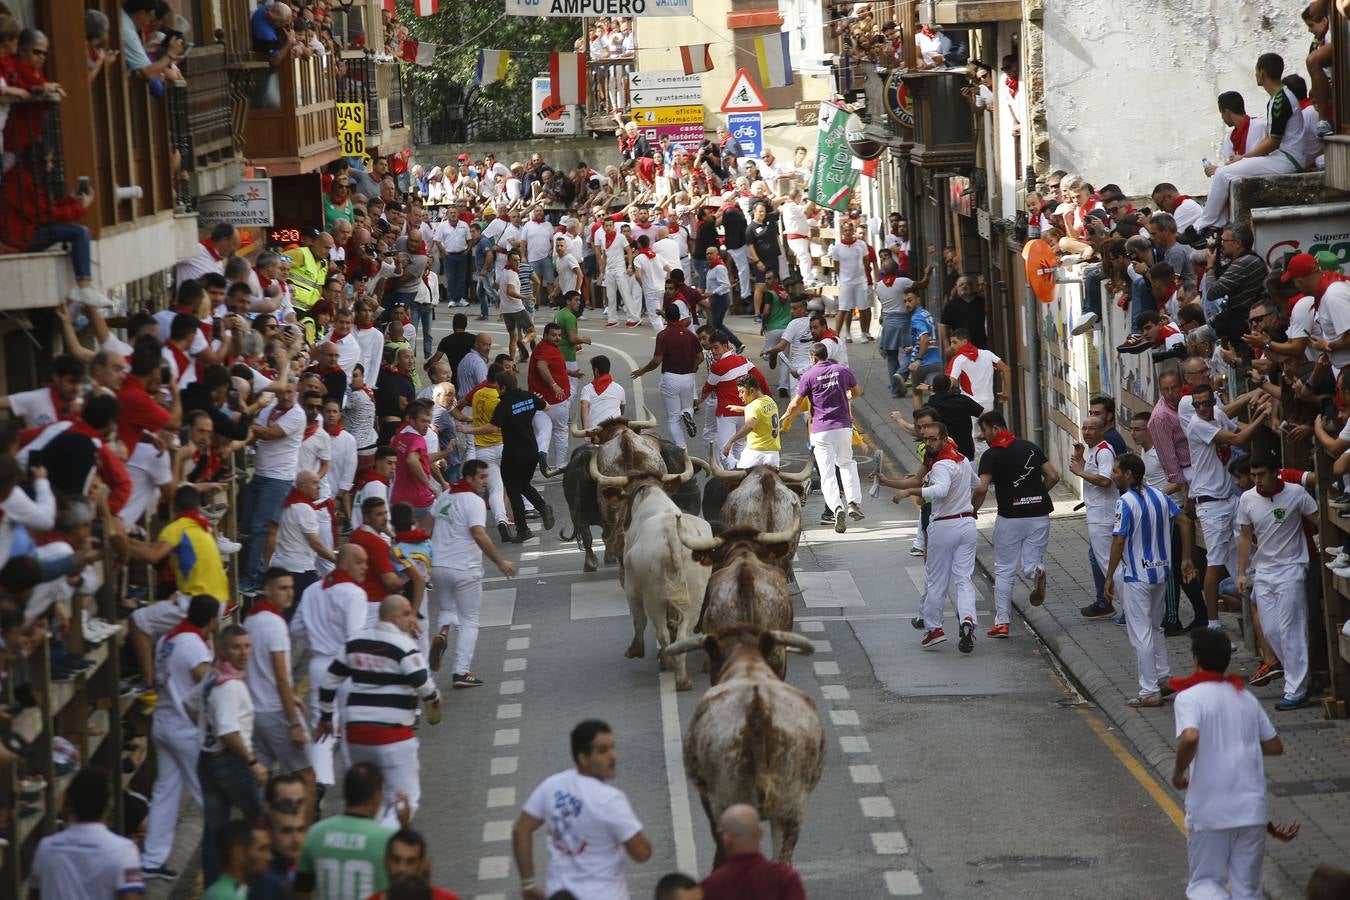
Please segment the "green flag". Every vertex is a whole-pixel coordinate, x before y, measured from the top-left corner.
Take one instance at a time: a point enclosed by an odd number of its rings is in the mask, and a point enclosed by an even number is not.
[[[834,103],[821,101],[818,115],[819,135],[813,176],[810,188],[810,199],[822,206],[838,211],[846,211],[860,174],[853,168],[853,155],[846,139],[845,128],[849,112]]]

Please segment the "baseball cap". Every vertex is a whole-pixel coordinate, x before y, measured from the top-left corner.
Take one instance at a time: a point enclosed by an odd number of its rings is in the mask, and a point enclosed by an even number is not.
[[[1316,253],[1314,257],[1321,269],[1327,271],[1339,272],[1341,267],[1340,258],[1335,252],[1328,250],[1323,250]]]
[[[457,161],[462,162],[468,162],[470,158],[467,153],[461,153],[456,157]]]
[[[1300,253],[1291,258],[1281,278],[1281,282],[1288,282],[1296,278],[1305,277],[1319,271],[1318,261],[1313,255],[1306,253]]]

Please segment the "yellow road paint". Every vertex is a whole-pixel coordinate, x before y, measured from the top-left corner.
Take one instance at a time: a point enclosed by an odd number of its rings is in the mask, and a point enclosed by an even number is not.
[[[1129,751],[1116,736],[1107,729],[1098,718],[1079,707],[1076,711],[1085,720],[1091,729],[1154,800],[1181,833],[1185,836],[1184,812],[1158,781]]]

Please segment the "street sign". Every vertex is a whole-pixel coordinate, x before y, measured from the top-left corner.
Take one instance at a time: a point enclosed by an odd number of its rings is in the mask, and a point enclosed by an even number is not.
[[[594,18],[604,16],[618,16],[638,18],[693,16],[693,0],[505,0],[505,14],[510,15],[536,17]]]
[[[684,105],[678,106],[647,108],[633,108],[632,113],[632,119],[641,127],[658,125],[703,124],[704,108],[700,105]]]
[[[661,71],[643,71],[630,73],[628,79],[631,91],[644,88],[677,87],[689,88],[699,86],[701,82],[701,75],[687,75],[679,70],[665,70]]]
[[[761,91],[745,68],[741,68],[737,72],[720,108],[722,112],[747,112],[766,111],[768,106]]]
[[[369,165],[369,157],[366,150],[365,137],[365,104],[357,102],[337,102],[336,107],[337,128],[342,156],[362,159],[365,165]]]
[[[763,150],[761,113],[731,113],[726,116],[728,130],[740,144],[746,156],[757,159],[762,156]]]
[[[691,154],[696,152],[699,145],[706,135],[706,130],[703,122],[672,125],[663,125],[641,127],[640,132],[654,145],[661,136],[669,136],[673,146],[678,145]]]
[[[675,106],[685,104],[702,104],[702,91],[699,85],[688,87],[630,88],[631,105],[640,108],[646,107]]]
[[[549,78],[536,78],[532,80],[532,131],[533,135],[568,136],[575,135],[577,130],[577,118],[575,106],[567,105],[558,105],[551,100],[551,82]]]
[[[207,229],[223,223],[244,227],[268,228],[274,221],[272,182],[270,178],[242,179],[234,186],[226,190],[207,194],[197,198],[198,227]]]

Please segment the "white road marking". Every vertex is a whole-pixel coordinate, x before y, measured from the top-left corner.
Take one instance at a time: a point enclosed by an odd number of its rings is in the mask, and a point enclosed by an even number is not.
[[[698,872],[697,858],[686,776],[683,761],[683,742],[673,672],[660,673],[661,716],[665,763],[676,852],[676,869],[686,872]]]
[[[539,571],[538,566],[523,566],[517,568],[517,576],[526,576],[537,575]]]
[[[506,645],[506,651],[522,651],[530,648],[530,637],[508,638]]]
[[[839,740],[842,753],[851,754],[870,753],[870,744],[867,738],[862,736],[841,736]]]
[[[515,672],[524,671],[527,667],[528,660],[524,658],[508,658],[503,661],[503,672]]]
[[[896,815],[892,802],[888,797],[880,796],[858,798],[862,814],[865,818],[892,818]]]
[[[501,729],[495,731],[494,740],[494,746],[513,746],[519,744],[520,738],[520,729]]]
[[[840,726],[856,726],[860,725],[860,720],[856,710],[830,710],[830,718],[833,725]]]
[[[482,604],[480,614],[480,627],[489,627],[511,625],[513,618],[517,592],[515,587],[486,590],[482,591]]]
[[[512,787],[489,788],[487,795],[487,800],[486,804],[487,808],[497,808],[514,806],[516,802],[516,789]]]
[[[510,627],[511,630],[528,630],[532,628],[532,624],[512,624]]]
[[[922,894],[922,888],[915,873],[908,870],[886,872],[884,876],[887,889],[892,896],[914,896]]]
[[[513,823],[510,819],[484,822],[482,841],[486,843],[505,841],[511,838]]]
[[[492,760],[490,766],[490,774],[494,776],[514,774],[518,771],[518,757],[512,756],[507,757],[497,757]]]
[[[850,694],[847,688],[841,685],[821,685],[822,694],[826,699],[834,701],[839,700],[846,700],[850,699]]]
[[[513,695],[523,693],[526,683],[522,680],[507,680],[500,683],[499,691],[501,695]]]
[[[882,782],[882,777],[878,767],[870,764],[865,764],[861,765],[849,765],[849,771],[851,780],[856,784],[876,784]]]
[[[797,583],[802,592],[805,605],[809,608],[822,607],[846,607],[867,606],[851,574],[847,569],[817,572],[796,572]]]
[[[901,832],[884,832],[872,833],[870,836],[876,853],[880,855],[897,855],[909,853],[909,846],[905,835]]]
[[[618,584],[617,579],[598,583],[575,583],[571,585],[570,598],[571,607],[570,616],[573,621],[606,617],[630,616],[627,596],[623,587]]]
[[[516,719],[521,717],[522,713],[522,705],[518,703],[514,704],[502,704],[498,706],[496,718],[500,719]]]
[[[837,662],[829,661],[820,661],[812,663],[816,676],[836,676],[840,674],[840,667]]]
[[[510,858],[505,856],[492,856],[479,859],[478,880],[491,880],[505,878],[510,872]]]
[[[824,654],[832,652],[832,646],[829,640],[814,640],[813,642],[816,654]]]
[[[506,895],[498,893],[491,894],[476,894],[474,900],[506,900]]]
[[[797,623],[798,630],[803,633],[819,633],[825,630],[824,623],[819,621],[802,621]]]

